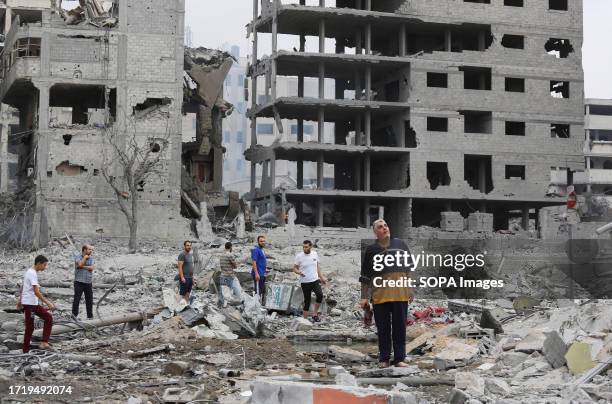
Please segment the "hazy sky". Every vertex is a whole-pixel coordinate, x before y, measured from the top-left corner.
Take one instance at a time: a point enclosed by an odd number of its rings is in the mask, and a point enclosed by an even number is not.
[[[242,55],[250,54],[250,46],[246,36],[246,25],[252,17],[252,0],[186,0],[186,25],[190,26],[193,34],[193,45],[219,49],[225,45],[235,44],[240,46]],[[585,77],[585,95],[589,98],[612,98],[612,0],[584,0],[584,29],[583,62]]]

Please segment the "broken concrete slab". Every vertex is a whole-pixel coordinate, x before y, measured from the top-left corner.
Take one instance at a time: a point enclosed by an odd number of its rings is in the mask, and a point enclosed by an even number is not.
[[[308,331],[313,328],[313,323],[306,319],[302,317],[297,317],[292,321],[291,325],[291,329],[295,331]]]
[[[341,362],[359,362],[367,360],[367,355],[355,350],[348,348],[335,345],[331,345],[328,349],[329,356]]]
[[[417,349],[422,347],[427,344],[428,340],[429,340],[434,337],[434,334],[430,332],[425,332],[406,344],[406,353],[409,354],[416,350]]]
[[[469,398],[469,396],[463,391],[459,389],[456,388],[451,391],[450,397],[449,395],[448,402],[451,404],[464,404]]]
[[[348,373],[340,373],[335,376],[335,383],[336,385],[345,386],[354,386],[354,387],[358,386],[357,380],[356,377]]]
[[[455,341],[452,341],[440,352],[434,357],[434,366],[437,360],[438,365],[436,366],[438,369],[442,368],[446,369],[459,366],[464,366],[472,362],[478,355],[479,351],[478,347]]]
[[[487,393],[490,394],[505,396],[511,393],[511,389],[508,383],[504,380],[500,378],[494,378],[488,377],[490,378],[485,378],[485,388]]]
[[[485,382],[483,378],[472,372],[457,372],[455,375],[455,388],[459,389],[464,390],[470,395],[479,397],[485,395]]]
[[[507,351],[509,352],[504,352],[499,355],[497,359],[498,363],[502,363],[505,366],[514,367],[524,362],[530,356],[523,352]]]
[[[535,351],[541,352],[543,348],[546,337],[542,331],[532,331],[520,341],[516,344],[515,351],[527,353],[531,353]]]
[[[418,401],[412,393],[388,391],[382,389],[332,385],[323,385],[308,383],[281,381],[258,379],[251,384],[251,395],[250,404],[279,404],[292,403],[301,404],[324,403],[365,403],[388,404],[416,404]]]
[[[413,375],[421,372],[418,366],[400,367],[395,367],[390,367],[379,369],[370,369],[362,371],[357,373],[357,377],[397,377]]]
[[[546,338],[543,345],[543,354],[554,369],[562,367],[566,363],[565,356],[568,349],[564,341],[556,331],[553,331],[545,333]]]

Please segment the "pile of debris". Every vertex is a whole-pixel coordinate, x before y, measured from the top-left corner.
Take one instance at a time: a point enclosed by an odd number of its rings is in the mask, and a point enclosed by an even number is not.
[[[71,10],[67,10],[62,7],[62,0],[58,0],[58,4],[53,0],[53,9],[59,13],[68,25],[90,24],[100,28],[105,27],[114,27],[118,21],[118,9],[117,5],[114,1],[106,0],[79,0],[79,5]]]

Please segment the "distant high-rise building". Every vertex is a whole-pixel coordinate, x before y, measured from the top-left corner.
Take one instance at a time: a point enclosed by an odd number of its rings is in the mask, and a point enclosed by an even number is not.
[[[245,96],[250,85],[250,80],[246,74],[248,58],[240,56],[240,46],[226,44],[222,47],[237,60],[227,76],[225,81],[223,98],[234,105],[234,111],[230,116],[223,120],[223,145],[226,149],[224,164],[224,188],[242,193],[248,192],[250,188],[250,162],[246,161],[244,153],[251,145],[250,130],[250,122],[246,114],[249,103]],[[297,141],[297,120],[281,119],[282,134],[273,118],[263,118],[257,120],[257,132],[260,145],[269,146],[277,139],[284,141]],[[296,188],[297,163],[289,161],[278,161],[275,168],[278,184],[291,188]],[[286,96],[297,92],[297,78],[285,77],[280,77],[277,83],[278,89],[278,94]],[[305,186],[314,186],[316,182],[316,163],[304,166],[304,180]],[[304,127],[304,141],[316,141],[317,130],[315,122],[308,122]],[[317,80],[305,80],[305,89],[306,93],[315,93],[318,87]],[[329,187],[333,186],[333,169],[325,166],[324,175]],[[257,95],[258,103],[263,103],[270,95],[266,94],[262,83]],[[258,167],[257,177],[261,179],[261,171],[262,167]],[[331,81],[326,89],[331,92]],[[326,126],[330,134],[331,128]]]
[[[190,26],[186,25],[185,28],[185,36],[184,40],[186,48],[187,47],[192,47],[193,41],[193,34],[192,30]]]

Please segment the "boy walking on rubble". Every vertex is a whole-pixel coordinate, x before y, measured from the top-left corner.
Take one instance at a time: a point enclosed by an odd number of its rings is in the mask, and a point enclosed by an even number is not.
[[[303,243],[303,252],[296,255],[294,263],[293,272],[301,276],[300,282],[304,298],[304,305],[303,314],[304,318],[308,318],[312,292],[316,294],[316,302],[314,306],[313,314],[312,318],[314,322],[320,322],[319,311],[320,306],[323,300],[323,293],[320,285],[326,283],[326,279],[321,272],[317,251],[312,250],[312,242],[306,239]]]
[[[222,307],[228,306],[224,299],[222,288],[223,284],[227,286],[232,290],[234,297],[241,299],[242,291],[238,280],[235,275],[235,270],[237,266],[236,260],[232,254],[232,243],[228,241],[225,245],[225,250],[220,259],[220,265],[221,273],[219,282],[220,286],[218,292],[218,305]]]
[[[17,305],[18,310],[23,309],[25,314],[25,328],[23,344],[22,348],[24,353],[28,353],[30,349],[31,338],[34,330],[34,314],[44,320],[44,324],[42,340],[40,347],[42,349],[50,349],[49,339],[51,334],[53,321],[52,315],[39,304],[39,301],[44,302],[52,312],[55,308],[54,304],[44,297],[40,291],[40,286],[38,280],[37,273],[45,270],[48,265],[48,259],[41,255],[35,257],[34,266],[26,271],[24,276],[19,299]]]
[[[409,253],[408,248],[402,240],[390,237],[390,230],[384,219],[378,219],[373,224],[373,230],[377,238],[376,242],[366,248],[362,261],[360,281],[361,285],[361,297],[360,304],[364,309],[370,304],[368,298],[371,293],[375,323],[377,328],[379,352],[379,367],[390,367],[391,344],[393,346],[394,358],[393,365],[399,367],[408,367],[404,361],[406,354],[406,321],[408,304],[413,298],[411,289],[407,287],[386,286],[388,281],[398,281],[410,275],[410,266],[387,265],[380,271],[374,271],[374,257],[380,255],[384,256],[393,255],[398,251],[405,251]],[[387,262],[385,259],[380,262]]]

